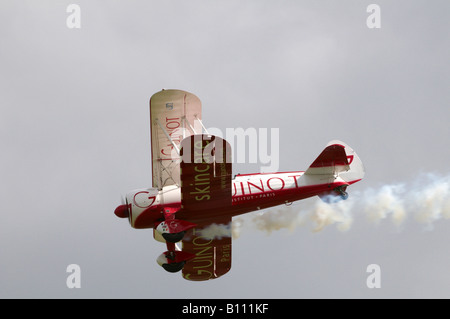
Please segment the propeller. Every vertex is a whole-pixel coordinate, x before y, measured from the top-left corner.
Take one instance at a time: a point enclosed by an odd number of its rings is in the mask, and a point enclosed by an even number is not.
[[[116,208],[114,212],[115,215],[120,218],[128,218],[129,214],[129,208],[128,210],[129,205],[127,203],[126,199],[122,194],[121,199],[121,205]]]

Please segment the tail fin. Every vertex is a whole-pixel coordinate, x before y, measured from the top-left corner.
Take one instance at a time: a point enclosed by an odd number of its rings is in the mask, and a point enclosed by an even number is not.
[[[327,144],[327,146],[318,157],[305,172],[306,175],[331,175],[338,176],[347,183],[350,184],[354,183],[360,180],[364,177],[364,168],[362,162],[354,150],[346,144],[337,140],[333,140]]]

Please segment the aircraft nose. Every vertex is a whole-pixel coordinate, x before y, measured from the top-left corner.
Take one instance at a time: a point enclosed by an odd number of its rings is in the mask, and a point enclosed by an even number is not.
[[[121,205],[117,207],[114,212],[115,215],[120,218],[127,218],[129,216],[128,205]]]

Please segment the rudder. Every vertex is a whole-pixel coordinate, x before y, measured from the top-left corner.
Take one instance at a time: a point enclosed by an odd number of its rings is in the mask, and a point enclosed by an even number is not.
[[[353,149],[342,141],[334,140],[328,143],[326,147],[305,172],[306,175],[331,175],[336,177],[338,176],[343,180],[349,184],[351,184],[360,180],[364,177],[364,167],[359,157]]]

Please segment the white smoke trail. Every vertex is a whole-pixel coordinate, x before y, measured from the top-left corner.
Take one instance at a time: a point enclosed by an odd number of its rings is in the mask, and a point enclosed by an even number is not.
[[[406,217],[405,202],[405,185],[384,185],[378,190],[370,189],[366,191],[361,199],[361,204],[364,205],[364,211],[370,221],[378,223],[383,219],[385,219],[390,215],[391,219],[394,224],[399,225],[403,222]]]
[[[354,204],[354,201],[342,201],[331,204],[326,203],[320,200],[316,202],[316,204],[313,209],[309,214],[309,218],[312,220],[315,225],[313,229],[314,233],[320,231],[325,227],[331,224],[337,224],[338,230],[343,231],[347,231],[351,226],[353,222],[351,215],[351,210]]]
[[[203,237],[206,239],[216,239],[220,240],[224,237],[231,237],[232,235],[232,223],[226,224],[218,224],[214,223],[198,231],[201,237]]]
[[[348,190],[350,197],[346,200],[328,204],[318,199],[311,204],[303,205],[298,205],[278,207],[253,214],[249,224],[269,234],[274,231],[284,229],[291,231],[312,221],[312,232],[319,232],[327,226],[335,224],[339,231],[346,231],[350,229],[357,214],[364,214],[369,222],[378,224],[387,219],[391,221],[394,225],[399,226],[407,219],[413,217],[416,221],[425,224],[430,230],[433,223],[441,219],[450,219],[450,175],[446,177],[438,177],[430,173],[419,178],[416,182],[408,184],[404,183],[400,184],[384,185],[378,188],[370,188],[360,192],[352,192],[350,186]],[[248,218],[241,217],[233,219],[232,238],[238,238],[248,222]]]
[[[424,188],[423,193],[415,198],[413,202],[417,209],[416,220],[420,222],[426,223],[431,225],[433,222],[438,220],[442,218],[450,218],[450,179],[442,179],[431,184]]]
[[[235,239],[239,237],[243,227],[243,223],[241,219],[234,219],[231,223],[225,224],[218,224],[214,223],[202,229],[197,231],[200,236],[207,240],[214,240],[212,239],[220,240],[225,237],[231,237]]]

